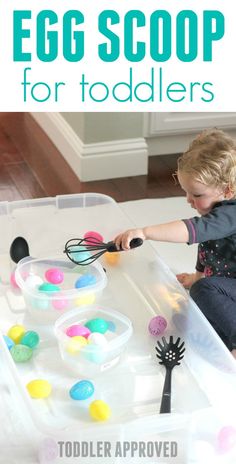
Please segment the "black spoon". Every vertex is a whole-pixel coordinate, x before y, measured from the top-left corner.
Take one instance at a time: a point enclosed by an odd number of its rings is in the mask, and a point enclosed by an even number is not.
[[[157,341],[156,351],[156,355],[158,359],[160,359],[159,363],[164,365],[166,369],[166,373],[161,402],[160,413],[171,413],[171,378],[172,370],[175,366],[180,365],[180,361],[184,356],[183,354],[185,350],[183,341],[180,345],[181,340],[179,336],[176,341],[177,342],[173,342],[173,336],[170,336],[169,342],[167,342],[165,337],[162,337],[162,343],[159,341]]]
[[[22,259],[30,255],[29,251],[29,247],[27,242],[24,238],[19,236],[14,239],[10,247],[10,256],[12,260],[16,263],[17,263]]]

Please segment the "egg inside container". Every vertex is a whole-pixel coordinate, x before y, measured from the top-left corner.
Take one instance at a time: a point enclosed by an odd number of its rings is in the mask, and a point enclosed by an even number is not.
[[[124,352],[133,330],[131,321],[121,313],[112,309],[97,305],[91,305],[89,306],[83,306],[78,309],[76,308],[60,316],[55,323],[54,328],[54,332],[57,339],[61,356],[66,365],[72,369],[77,374],[86,378],[92,378],[104,372],[117,364]],[[76,326],[81,327],[89,327],[91,334],[86,338],[87,343],[78,345],[78,349],[71,350],[71,345],[74,337],[67,335],[73,332],[69,329]],[[110,321],[114,323],[110,331]]]
[[[107,277],[100,263],[95,262],[85,267],[79,266],[71,262],[66,258],[57,257],[36,259],[28,257],[27,260],[23,259],[17,265],[15,272],[15,276],[17,284],[21,290],[25,300],[26,307],[30,312],[33,317],[37,318],[38,322],[47,324],[50,320],[55,321],[61,314],[74,308],[79,307],[89,301],[96,302],[107,283]],[[83,284],[78,286],[78,281],[78,279]]]

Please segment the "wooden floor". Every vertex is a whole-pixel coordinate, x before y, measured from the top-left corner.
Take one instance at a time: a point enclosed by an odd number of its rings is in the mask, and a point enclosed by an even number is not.
[[[89,182],[80,182],[65,163],[60,154],[60,171],[72,178],[71,182],[64,183],[57,181],[57,177],[54,173],[54,168],[53,163],[46,163],[44,168],[38,169],[37,164],[30,162],[32,158],[26,156],[26,150],[23,145],[17,145],[16,140],[15,133],[10,123],[6,125],[5,121],[0,117],[0,201],[8,201],[42,197],[60,194],[88,192],[94,192],[106,194],[112,196],[117,202],[148,198],[158,198],[183,195],[183,193],[179,186],[175,185],[172,175],[176,168],[176,162],[178,155],[153,156],[149,158],[149,166],[148,175]],[[39,148],[35,154],[39,162],[41,156]]]

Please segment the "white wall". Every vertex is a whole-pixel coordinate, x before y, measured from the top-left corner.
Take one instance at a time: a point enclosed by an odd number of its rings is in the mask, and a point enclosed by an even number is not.
[[[143,137],[143,113],[113,113],[109,112],[103,113],[69,113],[65,112],[60,114],[85,144],[98,143],[106,141],[130,139]]]

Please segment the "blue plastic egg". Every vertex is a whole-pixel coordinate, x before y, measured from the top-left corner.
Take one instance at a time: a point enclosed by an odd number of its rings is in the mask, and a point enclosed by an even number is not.
[[[84,400],[92,396],[94,392],[94,387],[91,381],[87,380],[81,380],[72,386],[69,392],[70,397],[75,400]]]
[[[3,337],[6,343],[9,350],[15,345],[14,341],[9,337],[7,335],[3,335]]]
[[[112,332],[115,332],[116,330],[116,326],[114,322],[110,320],[108,321],[107,322],[108,326],[108,330]]]
[[[90,259],[91,254],[87,251],[85,247],[77,246],[79,247],[74,246],[76,247],[73,247],[73,252],[69,253],[71,259],[78,263],[87,260],[89,257]]]
[[[87,274],[83,275],[76,280],[75,284],[75,288],[82,288],[86,286],[92,285],[96,283],[96,277],[94,275],[90,274]]]

